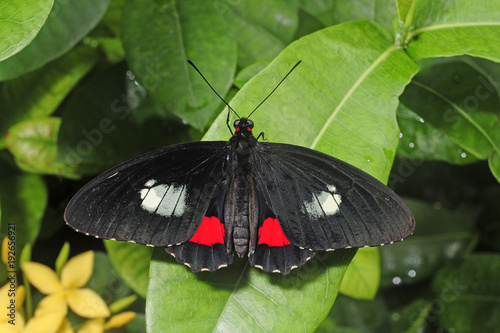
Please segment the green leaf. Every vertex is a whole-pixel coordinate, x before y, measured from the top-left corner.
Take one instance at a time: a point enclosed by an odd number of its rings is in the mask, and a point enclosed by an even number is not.
[[[305,37],[293,43],[265,69],[248,82],[231,101],[231,107],[244,116],[251,112],[275,86],[298,60],[303,61],[278,89],[252,116],[256,132],[265,131],[267,139],[273,142],[284,142],[313,148],[341,159],[371,174],[383,182],[387,181],[398,142],[399,132],[395,116],[399,95],[418,67],[401,50],[396,50],[392,44],[392,38],[376,24],[367,22],[349,22],[325,29]],[[226,112],[222,112],[204,137],[205,141],[227,139]],[[297,129],[292,134],[290,129]]]
[[[340,289],[341,293],[352,298],[370,300],[374,298],[378,290],[380,279],[380,257],[378,248],[361,248],[347,269]]]
[[[40,230],[41,221],[47,202],[47,190],[42,178],[35,175],[12,176],[0,183],[0,196],[2,216],[0,230],[1,238],[7,234],[9,224],[15,227],[16,250],[21,251],[26,244],[34,242]]]
[[[62,275],[61,274],[62,269],[66,263],[68,259],[70,250],[70,246],[69,242],[66,241],[61,249],[61,250],[58,255],[55,264],[55,271],[58,276]]]
[[[215,7],[221,18],[225,18],[231,25],[231,29],[234,30],[237,37],[238,47],[238,66],[245,67],[255,62],[270,61],[276,57],[294,38],[298,25],[298,0],[287,1],[283,0],[268,1],[264,0],[248,0],[236,1],[226,0],[223,2],[217,2]]]
[[[238,73],[234,80],[233,84],[240,89],[252,78],[269,65],[269,62],[257,62],[244,68],[240,71]]]
[[[399,21],[406,25],[412,20],[414,11],[415,5],[417,1],[415,0],[398,0],[396,1],[397,9],[397,16]]]
[[[455,164],[465,164],[475,162],[479,160],[471,154],[466,152],[463,148],[448,138],[443,131],[432,126],[416,113],[412,111],[401,103],[398,108],[398,121],[401,131],[401,135],[400,142],[398,146],[397,155],[414,161],[437,160]]]
[[[4,137],[10,127],[18,122],[29,119],[48,116],[52,114],[68,94],[81,79],[87,74],[97,61],[97,55],[95,51],[84,47],[79,47],[42,68],[18,78],[5,83],[1,86],[0,95],[2,102],[0,105],[0,147],[5,145],[5,141]]]
[[[325,26],[320,20],[309,13],[302,8],[299,8],[299,24],[295,33],[294,40],[305,36],[309,34],[325,28]]]
[[[451,140],[479,159],[486,159],[492,149],[500,153],[500,141],[496,133],[499,127],[498,120],[500,104],[496,91],[490,77],[485,74],[478,65],[461,58],[446,58],[444,59],[432,59],[420,62],[422,69],[405,91],[401,98],[401,102],[415,112],[426,122],[446,135]]]
[[[90,0],[84,1],[71,0],[67,1],[56,1],[53,6],[49,16],[36,38],[25,48],[20,52],[6,60],[0,62],[0,81],[8,80],[39,68],[50,61],[59,57],[68,51],[88,33],[99,21],[102,17],[107,7],[109,0]]]
[[[500,317],[495,315],[500,309],[500,280],[493,277],[500,276],[500,255],[483,253],[469,256],[460,262],[443,268],[437,275],[433,283],[433,288],[437,296],[434,305],[433,313],[438,316],[439,323],[448,331],[458,330],[463,333],[474,332],[492,332],[497,330],[500,325]]]
[[[396,6],[394,0],[373,0],[371,1],[361,0],[341,1],[301,0],[301,8],[318,18],[325,26],[331,26],[348,21],[361,20],[366,20],[376,22],[383,26],[387,31],[391,31],[391,23],[393,18],[396,13]]]
[[[53,4],[53,0],[31,0],[28,5],[22,2],[6,1],[1,3],[0,18],[0,61],[10,57],[25,48],[35,37],[46,20],[51,8]]]
[[[411,29],[406,37],[407,51],[410,56],[415,59],[420,58],[450,56],[466,54],[480,57],[500,62],[500,3],[496,0],[483,0],[479,6],[476,2],[465,0],[456,0],[451,2],[447,0],[421,0],[415,2],[414,15],[411,22],[406,22]]]
[[[354,250],[342,250],[330,254],[324,253],[319,254],[320,258],[311,260],[303,267],[293,271],[286,277],[276,274],[268,274],[249,267],[246,260],[235,259],[235,263],[214,273],[203,272],[195,275],[186,267],[173,262],[173,258],[167,255],[163,249],[157,249],[153,254],[150,273],[151,279],[148,291],[146,312],[148,332],[158,332],[168,326],[170,332],[202,332],[225,331],[230,332],[283,331],[296,331],[299,326],[303,332],[312,332],[327,314],[336,297],[345,269],[355,252]],[[168,309],[167,316],[164,309]]]
[[[38,118],[21,122],[11,128],[7,137],[7,146],[10,151],[16,158],[16,162],[21,169],[33,173],[51,174],[71,178],[78,178],[79,176],[72,167],[60,162],[56,160],[57,152],[57,141],[61,118],[48,117],[46,118]]]
[[[204,129],[220,102],[217,96],[207,88],[206,84],[195,70],[187,63],[188,59],[192,60],[205,76],[209,77],[211,83],[221,96],[225,95],[230,88],[236,65],[236,45],[233,29],[217,14],[215,3],[197,0],[161,2],[152,2],[148,0],[127,0],[123,13],[123,20],[128,23],[123,26],[122,37],[128,63],[146,91],[166,108],[188,122],[197,129]]]
[[[492,151],[492,152],[488,160],[489,166],[492,173],[499,183],[500,181],[500,154],[496,151]]]
[[[125,310],[134,303],[137,299],[137,295],[134,294],[120,299],[116,301],[109,305],[110,312],[113,314],[120,312]]]
[[[139,295],[146,299],[147,288],[149,281],[149,272],[150,260],[152,252],[151,248],[141,245],[124,242],[110,241],[104,241],[109,257],[114,267],[125,283]]]
[[[414,234],[402,242],[380,248],[380,253],[382,266],[381,287],[413,283],[427,279],[445,264],[461,256],[476,243],[477,235],[474,219],[475,215],[469,208],[467,213],[460,211],[452,211],[420,201],[405,199],[415,217],[416,227]]]

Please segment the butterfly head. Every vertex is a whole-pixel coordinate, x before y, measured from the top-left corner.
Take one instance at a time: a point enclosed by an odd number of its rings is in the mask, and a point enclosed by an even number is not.
[[[234,123],[235,132],[234,135],[236,137],[253,137],[252,130],[254,126],[254,124],[252,120],[245,118],[238,118]]]

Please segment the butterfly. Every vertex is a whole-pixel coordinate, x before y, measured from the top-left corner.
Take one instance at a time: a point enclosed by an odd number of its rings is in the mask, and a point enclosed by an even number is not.
[[[230,111],[236,113],[213,88],[193,63],[189,62],[228,107],[227,125],[231,134],[229,141],[208,141],[181,143],[162,148],[124,162],[98,176],[78,191],[68,204],[65,213],[65,222],[77,231],[100,238],[138,243],[156,247],[164,247],[179,263],[187,265],[193,272],[214,271],[232,264],[234,252],[240,257],[248,256],[249,264],[266,272],[277,272],[285,275],[295,268],[301,267],[319,251],[384,245],[402,240],[414,232],[415,220],[410,210],[400,197],[378,180],[354,166],[321,152],[295,145],[258,141],[263,135],[253,135],[254,122],[248,118],[279,86],[301,62],[295,65],[248,117],[240,117],[233,123],[234,133],[229,125]]]

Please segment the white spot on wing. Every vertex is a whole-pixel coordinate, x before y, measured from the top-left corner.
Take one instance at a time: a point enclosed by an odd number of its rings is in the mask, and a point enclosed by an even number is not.
[[[174,183],[169,185],[163,184],[156,185],[157,181],[152,178],[145,183],[144,188],[139,191],[140,196],[142,200],[141,207],[146,211],[163,216],[169,216],[173,215],[178,217],[183,215],[186,209],[187,195],[185,186]]]
[[[155,179],[151,179],[147,181],[144,186],[149,187],[151,187],[156,184],[157,181]]]
[[[339,207],[342,201],[341,195],[336,193],[336,187],[333,185],[327,185],[327,191],[319,191],[315,192],[311,200],[304,202],[305,209],[309,216],[313,218],[317,218],[324,217],[324,215],[330,216],[334,215],[339,211]]]

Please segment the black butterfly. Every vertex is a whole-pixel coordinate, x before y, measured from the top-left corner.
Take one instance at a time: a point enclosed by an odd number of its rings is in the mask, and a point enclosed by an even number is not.
[[[253,123],[249,118],[240,118],[234,122],[234,133],[229,141],[195,142],[172,145],[143,155],[123,163],[103,173],[82,188],[68,204],[65,214],[66,223],[78,231],[101,238],[126,241],[165,248],[177,261],[190,267],[193,272],[214,271],[233,262],[233,250],[240,258],[248,254],[250,265],[268,272],[287,274],[293,269],[301,266],[317,252],[354,247],[378,246],[399,241],[412,234],[415,224],[411,211],[393,191],[368,174],[340,160],[317,151],[294,145],[260,142],[252,135]],[[300,62],[298,62],[262,102],[259,106],[271,95]]]

